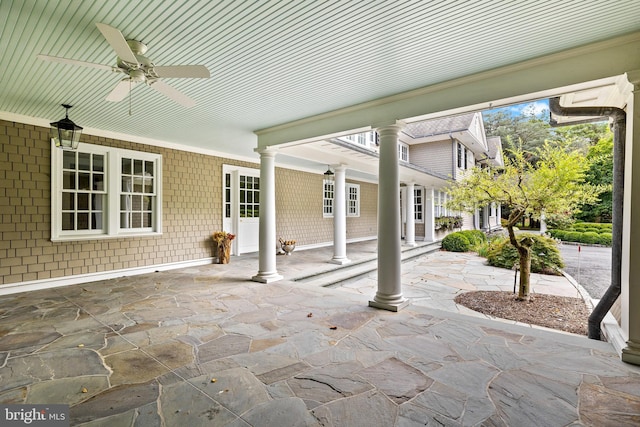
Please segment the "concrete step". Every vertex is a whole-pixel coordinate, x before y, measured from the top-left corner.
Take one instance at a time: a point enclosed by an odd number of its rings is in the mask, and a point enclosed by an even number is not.
[[[292,280],[298,283],[310,286],[330,287],[342,282],[362,276],[371,273],[377,269],[377,256],[371,258],[343,265],[337,265],[333,268],[329,270],[310,274],[297,277]],[[425,254],[440,250],[441,245],[439,241],[434,243],[420,244],[414,247],[402,247],[401,261],[404,262]]]

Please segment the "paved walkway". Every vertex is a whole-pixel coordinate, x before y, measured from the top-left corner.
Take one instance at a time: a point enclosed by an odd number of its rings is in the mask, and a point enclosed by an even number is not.
[[[413,303],[398,314],[366,307],[375,285],[371,276],[351,280],[336,288],[324,288],[291,279],[331,268],[329,248],[278,256],[278,268],[285,280],[267,285],[246,280],[258,270],[255,255],[233,258],[230,265],[209,265],[0,297],[0,403],[69,403],[72,425],[111,426],[408,426],[416,425],[567,426],[631,426],[640,424],[640,368],[621,362],[609,344],[571,335],[460,314],[460,308],[452,304],[453,294],[469,289],[513,289],[513,273],[490,269],[474,256],[436,252],[408,262],[403,268],[404,291]],[[348,255],[358,263],[376,254],[372,243],[349,246]],[[546,278],[534,283],[534,292],[563,289],[574,296],[569,283],[548,283]]]

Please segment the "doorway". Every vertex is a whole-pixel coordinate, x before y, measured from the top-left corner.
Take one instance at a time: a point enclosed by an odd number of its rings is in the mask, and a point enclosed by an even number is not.
[[[244,253],[255,252],[259,250],[259,220],[260,188],[260,173],[259,169],[248,168],[228,165],[223,165],[223,224],[224,230],[236,235],[232,245],[232,255],[239,255]]]

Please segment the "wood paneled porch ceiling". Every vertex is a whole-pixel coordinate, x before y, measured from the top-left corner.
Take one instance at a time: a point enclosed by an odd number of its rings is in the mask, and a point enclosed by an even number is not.
[[[1,0],[0,5],[0,119],[27,117],[45,125],[64,116],[61,103],[74,105],[69,117],[89,131],[110,132],[128,137],[253,158],[257,140],[253,131],[476,73],[640,30],[640,3],[636,0],[540,0],[536,1],[456,0],[426,1],[409,0],[363,1],[150,0],[144,1]],[[124,36],[147,43],[149,56],[158,65],[203,64],[211,71],[211,79],[169,79],[165,81],[197,101],[197,106],[187,109],[140,84],[132,90],[130,116],[128,99],[115,104],[104,99],[123,75],[101,70],[41,61],[35,56],[43,54],[115,66],[115,55],[95,24],[103,22],[121,30]]]

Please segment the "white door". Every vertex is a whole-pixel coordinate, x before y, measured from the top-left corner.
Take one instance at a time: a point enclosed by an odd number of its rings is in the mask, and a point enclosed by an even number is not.
[[[259,251],[259,214],[260,192],[260,173],[258,169],[245,168],[223,165],[223,172],[224,177],[223,224],[225,230],[235,234],[237,238],[233,241],[232,252],[235,256],[244,253]]]

